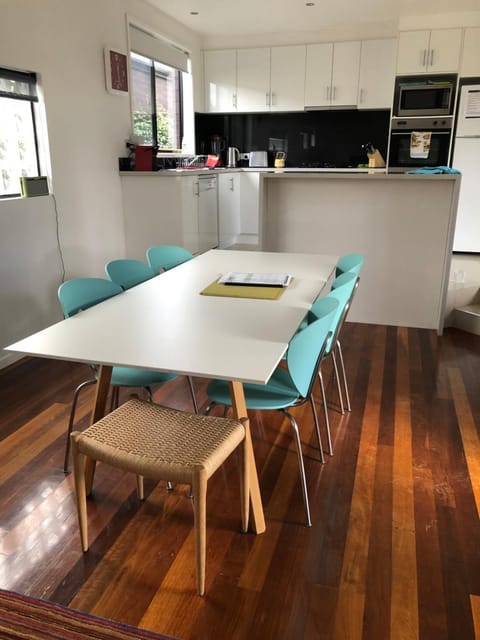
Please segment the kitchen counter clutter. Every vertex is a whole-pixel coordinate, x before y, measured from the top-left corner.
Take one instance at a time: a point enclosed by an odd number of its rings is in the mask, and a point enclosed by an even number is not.
[[[459,190],[461,176],[453,174],[428,174],[336,173],[263,173],[260,178],[261,248],[267,251],[345,254],[354,251],[366,255],[361,284],[349,317],[352,321],[399,326],[430,328],[442,333]]]

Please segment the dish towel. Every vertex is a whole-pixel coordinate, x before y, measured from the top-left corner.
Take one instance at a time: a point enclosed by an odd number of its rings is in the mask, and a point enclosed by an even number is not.
[[[410,144],[410,158],[428,158],[430,149],[431,136],[431,132],[423,131],[412,131],[411,135]]]
[[[445,166],[437,166],[435,167],[423,167],[416,169],[405,172],[411,174],[462,174],[459,170]]]

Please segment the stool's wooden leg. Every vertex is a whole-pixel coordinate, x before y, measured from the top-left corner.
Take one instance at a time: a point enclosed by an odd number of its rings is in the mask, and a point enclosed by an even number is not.
[[[137,495],[139,500],[144,500],[144,487],[143,476],[139,475],[136,476],[137,491]]]
[[[250,484],[249,488],[252,511],[253,529],[257,534],[264,532],[266,528],[258,478],[253,449],[246,406],[244,392],[242,383],[238,381],[230,381],[230,390],[235,417],[238,419],[246,418],[246,440],[245,445],[249,462]]]
[[[85,469],[87,458],[85,455],[79,452],[76,438],[80,435],[77,431],[71,434],[71,446],[73,462],[74,479],[76,499],[77,510],[82,548],[85,553],[88,549],[88,529],[86,499]]]
[[[205,471],[195,471],[193,475],[192,487],[193,491],[194,511],[195,543],[196,578],[198,595],[204,595],[205,589],[206,542],[206,504],[207,482],[207,477]]]
[[[242,419],[242,422],[246,430],[246,437],[240,448],[241,456],[242,473],[241,484],[241,504],[242,526],[242,532],[247,532],[248,528],[249,520],[250,490],[250,473],[249,454],[247,444],[247,429],[249,432],[249,427],[248,420]]]
[[[99,367],[98,383],[97,381],[95,400],[90,424],[92,425],[104,416],[107,398],[111,379],[112,367],[104,365]],[[95,469],[95,461],[88,458],[85,472],[86,478],[86,494],[90,495],[92,489]]]

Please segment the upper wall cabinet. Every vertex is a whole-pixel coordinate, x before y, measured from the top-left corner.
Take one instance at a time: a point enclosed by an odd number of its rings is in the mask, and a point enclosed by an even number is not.
[[[204,88],[205,96],[205,108],[207,112],[227,112],[236,110],[236,49],[226,50],[204,51],[204,74],[205,84]]]
[[[362,41],[361,48],[360,69],[358,91],[358,109],[390,109],[392,105],[395,74],[395,69],[397,46],[397,41],[394,37],[389,39],[369,40]]]
[[[295,111],[304,109],[305,75],[306,45],[297,45],[295,46],[273,47],[271,51],[270,102],[270,107],[271,111]]]
[[[237,50],[237,110],[241,112],[255,112],[268,111],[270,108],[270,48],[250,48]]]
[[[460,76],[465,77],[480,76],[480,27],[465,28],[463,54],[460,69]]]
[[[360,56],[360,41],[350,41],[352,42],[327,43],[307,45],[305,87],[305,107],[335,107],[356,106],[357,102]]]
[[[458,72],[462,39],[462,28],[446,29],[428,31],[413,31],[401,32],[399,36],[399,42],[397,64],[397,74]]]

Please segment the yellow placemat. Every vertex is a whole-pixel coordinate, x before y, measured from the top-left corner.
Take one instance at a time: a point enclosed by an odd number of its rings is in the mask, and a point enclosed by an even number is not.
[[[274,300],[279,298],[287,287],[250,286],[236,285],[229,285],[221,284],[216,280],[199,293],[205,295],[225,297],[231,297],[248,298]]]

